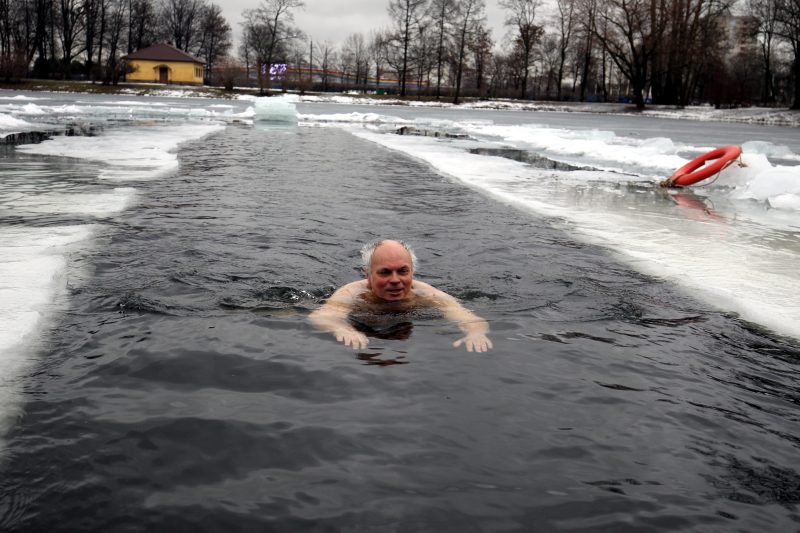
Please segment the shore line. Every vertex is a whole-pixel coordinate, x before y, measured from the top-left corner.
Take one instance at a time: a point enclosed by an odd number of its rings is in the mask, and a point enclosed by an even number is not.
[[[783,108],[745,107],[729,109],[717,109],[710,105],[687,106],[682,108],[674,106],[651,106],[639,111],[628,103],[527,101],[508,99],[487,99],[467,98],[459,105],[427,97],[419,100],[414,97],[403,99],[394,97],[350,92],[346,93],[295,93],[301,103],[326,103],[351,105],[394,106],[451,109],[468,109],[502,111],[580,113],[633,116],[732,123],[743,123],[787,127],[800,127],[800,111]],[[123,84],[112,86],[82,82],[59,82],[47,80],[30,80],[25,82],[0,84],[0,91],[23,92],[83,93],[172,98],[194,98],[251,99],[258,96],[258,88],[237,87],[232,91],[226,91],[221,88],[209,87],[148,84]],[[285,94],[273,90],[273,94]]]

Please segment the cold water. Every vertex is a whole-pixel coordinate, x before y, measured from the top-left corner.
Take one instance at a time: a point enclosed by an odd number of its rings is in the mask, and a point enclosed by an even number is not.
[[[797,221],[791,182],[779,190],[755,187],[767,172],[792,177],[800,150],[786,129],[642,119],[642,131],[706,128],[751,148],[752,163],[695,192],[658,190],[653,184],[706,147],[679,133],[658,139],[614,130],[609,116],[416,110],[297,103],[298,124],[260,120],[253,102],[47,96],[50,100],[23,100],[12,93],[0,106],[18,130],[77,128],[79,136],[58,135],[43,143],[3,148],[0,197],[2,332],[0,351],[3,439],[0,485],[0,530],[273,531],[794,530],[799,524],[798,424]],[[451,348],[459,329],[433,314],[411,314],[366,350],[353,351],[310,327],[305,318],[338,286],[359,277],[357,248],[368,239],[400,236],[413,244],[420,259],[418,277],[452,294],[490,323],[494,350],[484,355]],[[519,154],[532,154],[582,170],[542,168]],[[410,124],[418,135],[394,134]],[[620,119],[630,131],[636,120]]]

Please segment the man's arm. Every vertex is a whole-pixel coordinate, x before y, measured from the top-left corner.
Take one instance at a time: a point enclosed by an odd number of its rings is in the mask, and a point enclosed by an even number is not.
[[[368,338],[352,326],[347,319],[353,308],[356,295],[363,290],[364,281],[357,281],[344,286],[337,290],[326,302],[322,307],[314,311],[309,315],[309,319],[316,328],[329,332],[335,336],[336,340],[355,349],[362,349],[368,346]]]
[[[414,281],[415,285],[422,289],[420,293],[425,293],[431,297],[435,304],[442,312],[445,318],[454,322],[465,335],[453,343],[454,348],[464,344],[467,352],[485,352],[492,348],[493,344],[488,337],[489,327],[487,322],[462,306],[454,297],[425,283]]]

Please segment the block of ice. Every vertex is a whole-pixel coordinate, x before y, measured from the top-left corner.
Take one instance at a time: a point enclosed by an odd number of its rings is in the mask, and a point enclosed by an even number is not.
[[[772,143],[763,141],[749,141],[742,144],[741,146],[743,153],[754,154],[761,154],[774,157],[790,159],[796,159],[796,155],[786,145],[776,145]]]
[[[717,179],[714,175],[706,182],[701,182],[701,184],[732,187],[738,187],[745,186],[749,183],[760,173],[766,170],[773,168],[765,155],[757,153],[749,153],[743,151],[739,159],[720,172]]]
[[[738,194],[738,198],[749,198],[763,201],[768,199],[773,207],[784,207],[795,208],[790,200],[791,196],[800,195],[800,167],[788,167],[778,166],[765,169],[757,173]]]
[[[282,95],[278,96],[257,98],[255,101],[255,119],[258,121],[268,122],[297,123],[297,110],[295,104],[298,100],[295,95]]]

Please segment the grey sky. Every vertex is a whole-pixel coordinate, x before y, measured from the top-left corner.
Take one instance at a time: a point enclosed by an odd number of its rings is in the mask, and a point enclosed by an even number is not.
[[[295,24],[315,41],[328,41],[336,47],[351,33],[360,32],[367,36],[371,30],[388,26],[390,22],[387,9],[390,0],[305,0],[305,8],[294,11]],[[236,47],[239,43],[240,25],[243,10],[259,7],[261,0],[211,0],[221,6],[223,13],[233,29]],[[504,14],[503,10],[497,6],[497,0],[486,0],[487,19],[495,41],[500,41],[506,33],[503,26]]]

